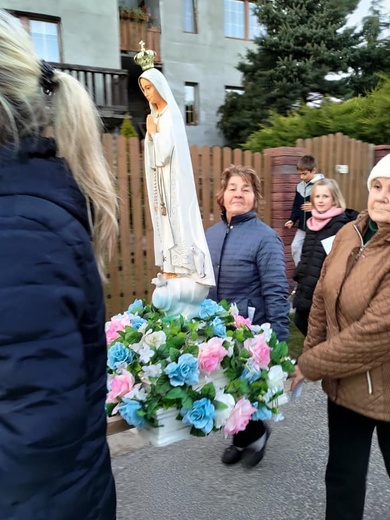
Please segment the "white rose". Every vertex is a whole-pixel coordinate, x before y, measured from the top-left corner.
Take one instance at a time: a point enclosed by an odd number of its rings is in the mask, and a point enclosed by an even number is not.
[[[151,347],[159,348],[160,346],[166,342],[166,334],[162,331],[152,332],[148,331],[148,333],[144,335],[142,339],[144,343]]]
[[[228,407],[221,410],[215,410],[215,428],[219,428],[223,427],[226,423],[235,405],[235,400],[231,394],[226,394],[222,392],[217,392],[215,400],[221,402]]]
[[[286,379],[286,375],[283,371],[281,366],[280,365],[276,365],[271,367],[268,372],[268,385],[270,389],[274,390],[274,392],[285,389],[284,388],[284,380]]]

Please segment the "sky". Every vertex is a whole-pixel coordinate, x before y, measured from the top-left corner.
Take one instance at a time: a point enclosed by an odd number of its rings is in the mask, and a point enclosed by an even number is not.
[[[359,3],[358,7],[355,12],[351,15],[348,21],[348,25],[358,25],[361,19],[368,14],[371,3],[371,1],[369,0],[361,0]],[[383,0],[382,4],[383,6],[383,10],[386,11],[390,11],[390,0]]]

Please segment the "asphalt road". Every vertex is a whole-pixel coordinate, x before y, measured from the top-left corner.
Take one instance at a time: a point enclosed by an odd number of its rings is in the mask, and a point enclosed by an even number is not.
[[[112,458],[117,487],[118,501],[118,520],[246,520],[250,519],[285,520],[320,520],[324,518],[325,504],[324,475],[327,453],[326,399],[318,384],[306,383],[301,396],[296,402],[284,406],[285,421],[271,424],[272,430],[265,457],[258,467],[251,470],[244,469],[240,464],[228,467],[220,463],[220,456],[228,441],[220,433],[215,433],[206,438],[194,438],[162,448],[157,448],[143,442],[137,434],[131,433],[131,446],[121,443],[120,433],[111,439],[112,453],[122,453]],[[375,438],[373,446],[367,489],[365,520],[390,520],[390,484]]]

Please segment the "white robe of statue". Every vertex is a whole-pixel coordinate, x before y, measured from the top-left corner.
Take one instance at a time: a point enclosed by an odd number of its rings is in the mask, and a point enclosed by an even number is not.
[[[145,137],[145,168],[149,201],[154,232],[155,264],[161,268],[163,273],[191,277],[199,284],[206,286],[214,286],[215,282],[211,260],[203,228],[197,197],[188,143],[183,118],[165,77],[155,68],[144,71],[139,79],[144,78],[154,85],[160,95],[168,104],[159,114],[155,106],[150,103],[151,113],[158,129],[152,139]]]

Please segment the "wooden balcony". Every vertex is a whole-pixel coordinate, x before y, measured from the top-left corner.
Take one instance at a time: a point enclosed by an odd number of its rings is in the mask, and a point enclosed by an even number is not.
[[[156,53],[156,59],[155,63],[161,64],[160,41],[160,37],[161,31],[159,27],[148,27],[147,23],[121,18],[120,19],[120,50],[124,52],[137,53],[140,49],[139,43],[141,40],[145,42],[146,49],[153,49]]]
[[[121,116],[128,111],[128,96],[127,81],[128,71],[120,69],[108,69],[61,63],[51,63],[55,68],[67,73],[79,80],[86,88],[90,94],[100,113],[101,117],[108,118],[117,116]]]

